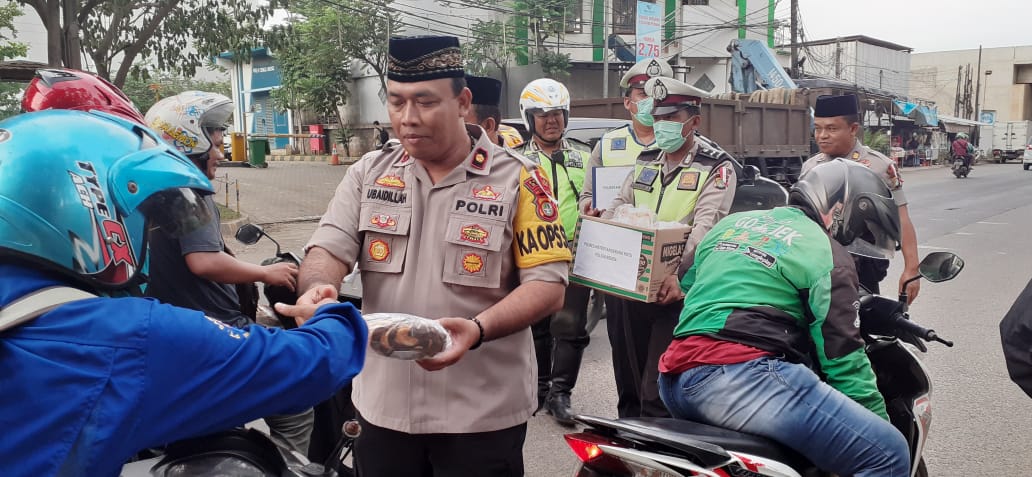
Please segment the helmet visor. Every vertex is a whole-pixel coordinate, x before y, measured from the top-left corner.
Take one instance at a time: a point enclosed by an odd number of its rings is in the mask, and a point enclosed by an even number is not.
[[[190,188],[178,188],[165,190],[148,197],[138,208],[147,219],[150,229],[160,229],[170,236],[179,237],[192,232],[208,224],[213,218],[209,208],[205,202],[205,192]]]
[[[898,247],[898,243],[893,239],[891,235],[875,222],[868,220],[866,221],[867,231],[863,236],[855,238],[846,248],[849,253],[860,256],[879,259],[891,259],[894,255]]]
[[[209,129],[226,129],[233,112],[233,104],[229,102],[219,104],[204,112],[200,120],[201,127]]]

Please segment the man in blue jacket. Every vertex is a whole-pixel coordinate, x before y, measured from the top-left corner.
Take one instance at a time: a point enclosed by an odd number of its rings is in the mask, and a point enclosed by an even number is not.
[[[316,315],[297,330],[236,329],[193,311],[138,297],[148,229],[161,228],[170,233],[188,233],[206,222],[201,198],[212,192],[210,181],[182,155],[149,130],[118,117],[95,112],[47,111],[23,114],[0,123],[0,387],[6,404],[1,407],[0,476],[113,476],[139,450],[244,424],[260,416],[299,411],[325,399],[355,376],[364,362],[367,330],[352,305],[337,304],[332,296],[321,297]]]

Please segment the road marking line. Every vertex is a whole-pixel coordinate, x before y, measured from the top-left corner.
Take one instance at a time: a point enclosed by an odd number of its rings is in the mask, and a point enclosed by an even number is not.
[[[1009,225],[1009,223],[993,222],[991,222],[979,221],[978,224],[997,225]]]
[[[918,245],[919,250],[920,249],[924,249],[943,250],[953,250],[953,248],[947,247],[941,247],[925,245]]]
[[[974,233],[958,232],[953,233],[956,235],[962,235],[966,236],[975,235]]]

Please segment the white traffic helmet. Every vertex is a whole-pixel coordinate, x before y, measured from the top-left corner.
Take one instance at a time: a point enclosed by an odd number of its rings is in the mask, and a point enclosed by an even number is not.
[[[187,91],[177,95],[162,99],[150,108],[145,117],[146,124],[161,135],[163,139],[189,157],[194,157],[207,153],[212,146],[210,131],[217,129],[225,129],[233,110],[232,100],[221,94],[197,91]]]
[[[570,111],[570,96],[566,87],[560,82],[546,78],[540,78],[527,84],[521,93],[519,103],[521,116],[527,129],[531,134],[535,134],[533,114],[537,112],[547,112],[561,109],[564,113],[564,128],[568,123]]]

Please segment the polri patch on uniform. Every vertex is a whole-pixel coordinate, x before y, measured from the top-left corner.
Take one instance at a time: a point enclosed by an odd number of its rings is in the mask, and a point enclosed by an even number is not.
[[[486,245],[488,243],[489,231],[478,224],[469,224],[461,227],[459,237],[461,241],[482,245]]]
[[[371,242],[369,246],[368,251],[371,260],[379,262],[386,261],[390,255],[390,246],[386,241],[377,239]]]
[[[652,192],[653,188],[652,185],[658,177],[659,171],[656,169],[645,167],[647,168],[642,168],[632,184],[632,188],[648,192]]]
[[[478,274],[483,270],[485,262],[483,257],[481,255],[474,253],[468,253],[463,255],[461,264],[462,268],[466,273],[473,274]]]
[[[395,174],[390,174],[382,176],[375,181],[375,184],[386,187],[401,189],[405,188],[406,184],[401,177]]]
[[[396,215],[380,213],[374,213],[370,220],[371,225],[375,226],[381,229],[395,230],[397,225]]]
[[[680,177],[677,188],[678,190],[695,191],[697,190],[700,177],[700,172],[696,171],[683,171]]]
[[[501,194],[494,190],[494,188],[490,185],[485,185],[482,187],[477,187],[475,184],[472,189],[472,194],[471,194],[474,199],[487,200],[495,201],[501,199]]]
[[[626,138],[613,138],[611,141],[611,150],[626,150]]]
[[[729,174],[726,166],[721,166],[716,172],[714,180],[714,186],[716,189],[723,190],[727,188],[728,178]]]
[[[861,155],[860,152],[856,151],[853,151],[851,157],[854,161],[855,160],[859,159]]]
[[[484,170],[487,164],[488,160],[488,156],[487,151],[482,148],[478,148],[475,152],[472,159],[471,163],[471,167],[478,170]]]
[[[577,169],[583,168],[583,162],[578,153],[571,151],[566,154],[565,167],[579,168]]]

